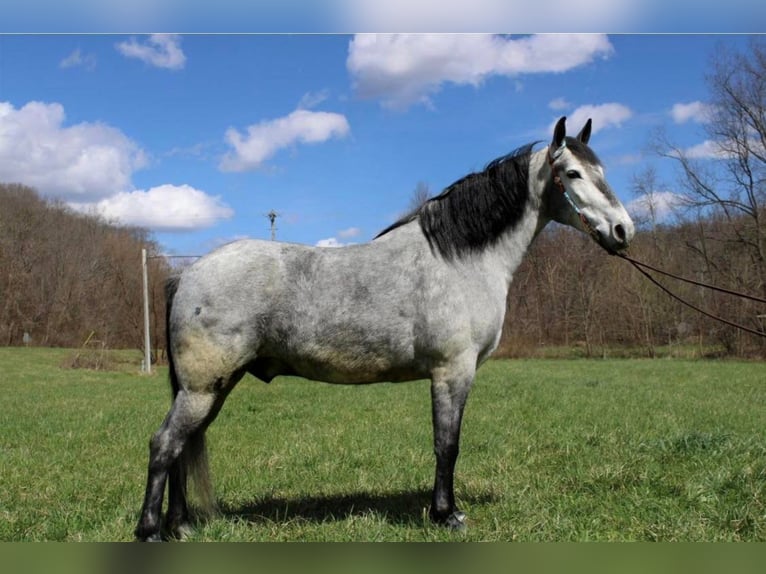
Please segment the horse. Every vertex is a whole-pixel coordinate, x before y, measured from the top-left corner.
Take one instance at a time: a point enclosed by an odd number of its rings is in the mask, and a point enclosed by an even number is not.
[[[260,240],[238,240],[209,253],[168,283],[166,325],[172,407],[150,442],[145,498],[134,536],[141,541],[183,538],[192,528],[187,500],[187,477],[195,478],[203,507],[213,507],[204,435],[237,382],[248,372],[267,384],[278,375],[290,375],[327,383],[358,384],[429,379],[436,468],[429,515],[433,522],[455,529],[465,528],[466,515],[456,507],[453,485],[463,410],[478,367],[494,352],[500,339],[510,284],[528,246],[551,219],[585,232],[611,254],[626,248],[635,232],[632,220],[605,180],[603,165],[588,145],[593,124],[589,118],[576,137],[566,136],[565,116],[556,122],[550,145],[535,151],[536,141],[490,162],[484,170],[463,177],[365,243],[332,249]],[[166,483],[168,487],[168,507],[163,531],[161,514]]]

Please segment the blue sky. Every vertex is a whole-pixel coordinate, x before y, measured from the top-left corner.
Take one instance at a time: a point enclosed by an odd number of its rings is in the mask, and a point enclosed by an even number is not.
[[[709,94],[704,80],[712,57],[723,47],[744,50],[749,37],[740,35],[383,35],[0,35],[0,181],[26,183],[81,210],[97,212],[111,219],[148,226],[167,253],[200,254],[237,237],[269,238],[267,211],[278,211],[278,239],[315,245],[367,241],[405,210],[417,184],[424,181],[434,194],[463,175],[531,140],[549,141],[553,122],[565,114],[574,133],[588,116],[595,122],[591,145],[606,166],[607,177],[622,201],[632,202],[631,179],[650,165],[659,171],[663,194],[676,192],[671,167],[645,150],[654,130],[662,127],[679,146],[706,157],[704,128]]]

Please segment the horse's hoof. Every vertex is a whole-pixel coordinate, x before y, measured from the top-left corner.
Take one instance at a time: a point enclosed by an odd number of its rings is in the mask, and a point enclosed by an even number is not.
[[[175,540],[182,541],[186,540],[193,532],[193,528],[187,523],[183,523],[176,525],[172,526],[169,530],[169,537]]]
[[[136,536],[136,542],[163,542],[162,536],[158,533],[154,533],[146,536]]]
[[[452,530],[462,531],[467,528],[466,521],[466,514],[461,511],[455,511],[446,518],[445,525]]]

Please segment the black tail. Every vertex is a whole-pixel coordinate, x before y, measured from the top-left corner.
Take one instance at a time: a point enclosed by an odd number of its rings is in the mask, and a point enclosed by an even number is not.
[[[166,345],[166,352],[169,368],[169,376],[173,398],[176,397],[179,391],[179,384],[175,368],[172,351],[171,330],[170,320],[173,300],[177,291],[180,278],[179,276],[173,276],[168,279],[165,285],[166,309],[165,325]]]
[[[189,436],[179,459],[183,482],[186,483],[186,477],[191,478],[197,499],[199,517],[211,516],[215,511],[215,503],[209,469],[205,436],[205,428],[203,427]],[[174,401],[180,390],[180,385],[177,374],[172,349],[173,332],[171,326],[171,314],[173,301],[179,284],[180,276],[174,276],[167,280],[165,287],[166,303],[166,352],[169,369],[169,379]]]

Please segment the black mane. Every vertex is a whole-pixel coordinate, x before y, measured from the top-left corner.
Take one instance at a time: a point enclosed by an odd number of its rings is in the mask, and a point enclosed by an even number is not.
[[[406,215],[377,235],[376,239],[397,228],[417,219],[430,247],[448,260],[481,250],[491,245],[507,230],[515,225],[523,215],[529,194],[528,184],[530,155],[535,142],[521,147],[516,150],[489,163],[483,171],[470,174],[452,184],[438,195],[428,200],[413,212]]]

